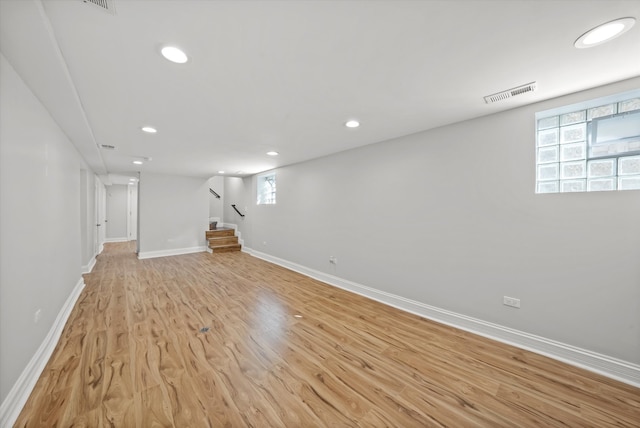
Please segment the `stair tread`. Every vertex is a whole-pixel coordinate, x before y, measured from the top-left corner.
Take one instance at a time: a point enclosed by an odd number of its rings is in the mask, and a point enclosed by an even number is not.
[[[206,237],[209,238],[228,236],[235,236],[235,232],[234,229],[228,229],[230,228],[226,229],[222,229],[210,230],[206,231]]]
[[[211,249],[212,253],[221,252],[230,252],[241,251],[241,245],[239,244],[229,244],[231,245],[210,246],[209,248]]]
[[[209,245],[217,245],[234,244],[238,244],[239,242],[237,237],[235,236],[228,236],[230,237],[216,238],[209,238],[208,241]]]

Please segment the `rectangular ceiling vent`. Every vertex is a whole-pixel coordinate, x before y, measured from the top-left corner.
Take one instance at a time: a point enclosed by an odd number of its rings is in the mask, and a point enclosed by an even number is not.
[[[537,88],[536,82],[532,82],[530,83],[497,93],[490,95],[484,97],[485,102],[488,104],[500,101],[530,92],[534,92]]]
[[[107,150],[115,150],[116,148],[115,146],[106,144],[101,144],[100,147]]]
[[[113,0],[82,0],[84,3],[93,5],[108,13],[115,15],[115,9],[114,5]]]

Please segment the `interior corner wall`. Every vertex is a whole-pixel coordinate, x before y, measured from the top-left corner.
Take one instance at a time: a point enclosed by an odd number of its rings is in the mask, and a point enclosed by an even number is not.
[[[0,54],[0,171],[0,279],[0,402],[5,402],[9,393],[49,333],[63,307],[81,279],[81,262],[83,258],[81,235],[90,235],[89,231],[81,232],[81,213],[86,211],[82,206],[80,170],[87,170],[88,177],[93,175],[65,134],[26,85],[4,56]],[[37,321],[35,314],[39,309],[41,317]]]
[[[277,169],[277,205],[251,205],[252,249],[296,264],[415,301],[636,364],[640,363],[640,191],[598,192],[563,194],[535,194],[535,112],[640,87],[640,78],[634,79],[344,152],[335,155]],[[521,309],[503,306],[503,295],[521,299]],[[329,264],[329,256],[337,257],[337,265]]]
[[[251,178],[225,177],[224,182],[224,192],[225,196],[224,205],[224,222],[228,224],[235,224],[241,234],[245,246],[250,246],[250,234],[248,228],[253,214],[252,206],[247,197],[250,192],[250,188]],[[243,218],[231,205],[236,205],[237,209],[245,216]]]
[[[218,194],[221,198],[218,198],[210,192],[208,197],[209,201],[209,218],[218,218],[220,222],[224,222],[224,203],[225,199],[224,192],[224,177],[220,176],[214,176],[208,180],[209,189],[210,188]]]
[[[205,233],[208,229],[209,205],[208,179],[141,172],[138,190],[139,205],[138,210],[139,226],[138,230],[139,248],[139,258],[206,250]]]

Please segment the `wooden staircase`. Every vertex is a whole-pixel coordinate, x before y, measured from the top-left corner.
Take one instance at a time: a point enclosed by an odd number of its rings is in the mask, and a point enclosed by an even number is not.
[[[226,228],[222,227],[206,231],[206,237],[208,241],[208,246],[212,251],[214,253],[240,251],[241,249],[241,244],[239,244],[237,235],[235,237],[235,230],[231,228]]]

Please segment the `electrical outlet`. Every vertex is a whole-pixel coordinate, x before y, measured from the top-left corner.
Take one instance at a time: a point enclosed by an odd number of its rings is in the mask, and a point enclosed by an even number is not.
[[[39,309],[34,313],[34,323],[38,323],[41,317],[41,313],[42,311],[43,310]]]
[[[506,296],[503,296],[503,303],[504,305],[516,308],[520,308],[520,299],[510,297]]]

